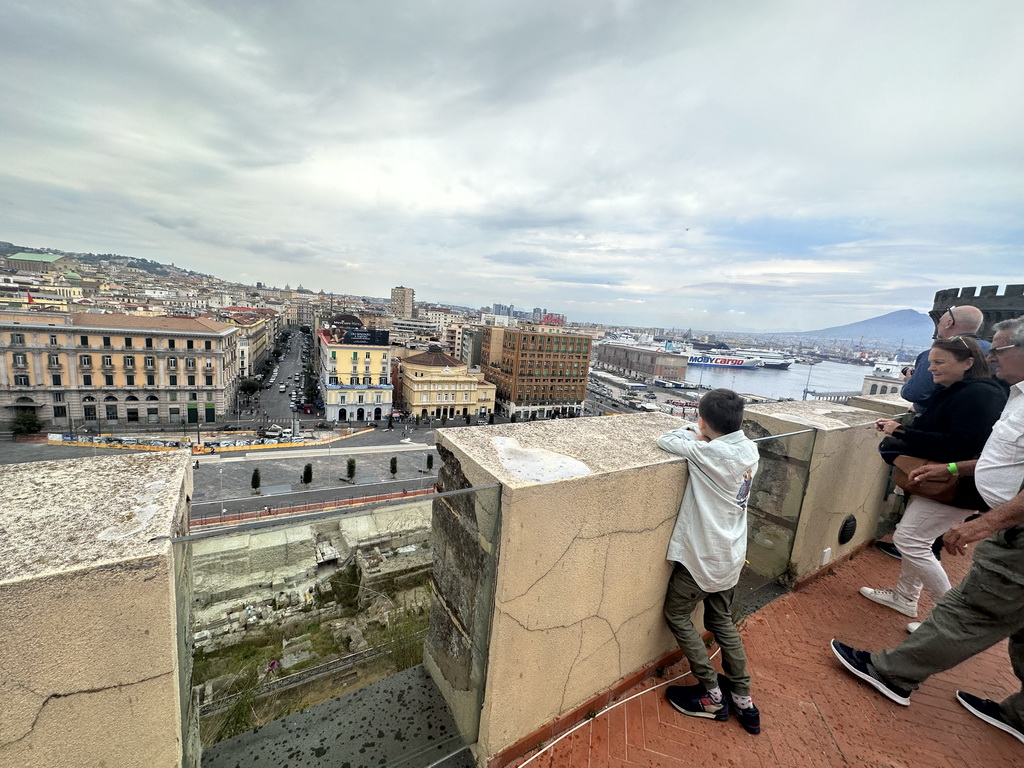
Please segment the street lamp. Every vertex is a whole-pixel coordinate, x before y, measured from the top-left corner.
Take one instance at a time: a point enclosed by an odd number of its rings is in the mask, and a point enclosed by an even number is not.
[[[220,491],[221,513],[222,515],[226,513],[226,510],[224,506],[223,478],[223,477],[223,467],[218,468],[218,473],[220,480]]]

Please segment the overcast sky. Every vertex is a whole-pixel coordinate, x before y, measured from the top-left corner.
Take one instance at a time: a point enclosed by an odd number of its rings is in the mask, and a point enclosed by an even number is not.
[[[385,297],[399,283],[415,288],[417,299],[477,306],[498,302],[564,313],[572,319],[685,328],[807,330],[860,320],[897,309],[928,310],[936,289],[1022,282],[1024,1],[732,2],[565,0],[372,1],[230,0],[2,0],[0,13],[0,238],[21,245],[146,257],[246,282]]]

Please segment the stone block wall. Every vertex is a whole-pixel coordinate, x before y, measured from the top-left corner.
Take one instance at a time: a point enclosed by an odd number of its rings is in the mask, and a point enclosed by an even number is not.
[[[198,721],[190,696],[191,658],[187,633],[191,596],[187,552],[171,545],[169,538],[184,532],[191,479],[189,456],[180,453],[105,457],[7,466],[0,475],[0,498],[5,498],[4,533],[0,552],[0,765],[25,768],[61,766],[199,766]]]

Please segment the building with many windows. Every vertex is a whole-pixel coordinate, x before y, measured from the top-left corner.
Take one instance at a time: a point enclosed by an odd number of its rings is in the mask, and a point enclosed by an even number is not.
[[[330,327],[319,329],[317,333],[318,352],[315,358],[318,366],[318,377],[323,397],[326,418],[333,421],[365,421],[386,419],[392,411],[392,387],[389,331],[365,328],[355,316],[343,316],[333,321]]]
[[[246,378],[258,375],[261,367],[273,349],[277,337],[280,332],[279,313],[272,309],[229,306],[218,313],[218,318],[225,323],[239,328],[238,342],[238,368],[240,377]]]
[[[414,301],[415,293],[414,289],[409,288],[402,286],[397,286],[391,290],[391,304],[390,311],[395,317],[404,318],[414,318]]]
[[[0,420],[9,424],[19,410],[32,410],[50,428],[71,430],[84,426],[101,430],[118,425],[217,422],[233,409],[238,377],[236,328],[206,319],[105,314],[25,312],[1,312],[0,321]]]
[[[684,380],[687,371],[688,355],[678,351],[667,351],[664,345],[654,346],[608,342],[595,345],[595,363],[600,367],[627,377],[638,378],[650,383],[657,379]]]
[[[401,401],[410,414],[426,418],[482,417],[492,412],[494,408],[496,389],[495,385],[485,380],[482,373],[469,371],[467,364],[440,351],[440,346],[434,345],[426,352],[402,358],[400,362],[400,373]]]
[[[434,321],[396,317],[391,322],[391,331],[392,339],[397,343],[404,343],[412,341],[424,341],[437,338],[437,328]]]
[[[496,383],[499,406],[510,417],[514,415],[519,419],[582,414],[584,404],[592,339],[584,335],[572,333],[561,327],[535,325],[512,328],[484,326],[481,346],[481,368],[486,380]]]

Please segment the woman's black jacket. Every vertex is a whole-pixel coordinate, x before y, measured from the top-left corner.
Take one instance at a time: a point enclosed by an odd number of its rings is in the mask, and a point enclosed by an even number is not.
[[[904,454],[946,463],[973,459],[979,455],[1008,398],[1006,386],[992,378],[964,379],[947,387],[941,387],[924,402],[925,412],[914,420],[911,426],[899,428],[895,434],[905,445]]]

